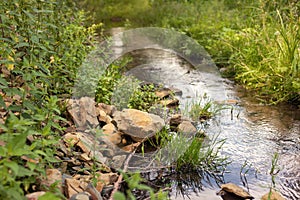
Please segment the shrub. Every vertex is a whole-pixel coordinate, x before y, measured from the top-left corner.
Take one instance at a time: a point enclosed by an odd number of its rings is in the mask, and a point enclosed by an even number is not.
[[[84,58],[92,47],[91,43],[94,36],[94,28],[86,28],[82,26],[85,19],[83,13],[78,11],[71,1],[62,1],[48,0],[44,1],[28,0],[0,1],[0,38],[1,42],[0,51],[0,67],[1,71],[0,80],[0,104],[2,117],[0,123],[0,195],[0,199],[25,199],[24,194],[31,192],[38,189],[38,181],[45,173],[45,168],[50,168],[58,162],[54,157],[56,152],[57,144],[63,129],[61,125],[66,120],[61,117],[60,98],[71,95],[70,92],[73,85],[76,73]]]

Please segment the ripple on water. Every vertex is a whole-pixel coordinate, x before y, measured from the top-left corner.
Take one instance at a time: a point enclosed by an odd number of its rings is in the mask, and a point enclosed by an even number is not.
[[[185,61],[169,51],[153,49],[147,50],[147,49],[131,53],[134,58],[132,69],[130,68],[128,73],[132,74],[142,80],[153,81],[164,84],[169,87],[176,87],[184,92],[180,100],[185,104],[191,99],[184,98],[188,96],[197,98],[203,93],[207,93],[209,96],[217,98],[214,100],[239,99],[239,106],[234,106],[233,115],[232,116],[230,110],[226,110],[214,121],[210,125],[208,131],[210,135],[219,134],[220,139],[226,139],[222,154],[229,156],[233,162],[229,167],[230,173],[225,175],[225,182],[231,181],[241,186],[240,173],[242,165],[246,162],[249,169],[248,174],[244,174],[247,178],[251,194],[258,199],[265,193],[266,193],[271,182],[271,177],[269,173],[272,158],[275,152],[279,152],[279,164],[281,168],[276,184],[281,193],[283,193],[287,199],[296,200],[300,199],[300,124],[300,111],[292,108],[268,106],[264,106],[254,101],[252,95],[248,92],[236,87],[226,80],[222,80],[220,77],[216,78],[216,74],[212,73],[202,73],[198,71],[189,71],[187,64]],[[200,194],[191,193],[190,199],[205,199],[216,200],[221,198],[214,194],[217,188],[206,187]],[[176,190],[171,199],[184,199],[180,196],[176,196]],[[121,49],[122,45],[118,43],[117,47]],[[198,97],[194,94],[198,93]]]

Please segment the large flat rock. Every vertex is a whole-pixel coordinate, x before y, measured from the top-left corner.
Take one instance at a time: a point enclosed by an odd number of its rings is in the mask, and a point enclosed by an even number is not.
[[[114,114],[114,120],[117,124],[118,130],[130,136],[133,140],[138,142],[141,141],[146,138],[151,138],[165,126],[165,122],[164,121],[160,116],[134,109],[125,109],[121,111],[116,111]]]

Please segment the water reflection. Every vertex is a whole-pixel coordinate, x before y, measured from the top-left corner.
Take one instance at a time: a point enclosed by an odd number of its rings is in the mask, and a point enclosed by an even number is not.
[[[224,176],[226,182],[231,182],[241,185],[247,181],[250,192],[255,198],[259,199],[263,194],[267,192],[271,182],[271,177],[269,173],[272,158],[275,152],[280,153],[279,162],[281,169],[277,179],[277,187],[284,196],[292,200],[300,199],[300,132],[300,113],[299,109],[292,108],[281,106],[266,106],[254,101],[252,95],[238,87],[234,86],[230,81],[224,80],[212,73],[208,73],[195,70],[185,61],[172,52],[155,49],[145,49],[129,53],[134,59],[129,68],[127,73],[135,76],[140,79],[145,81],[163,84],[167,87],[173,87],[182,90],[182,95],[177,97],[180,99],[182,108],[193,99],[197,98],[205,93],[217,102],[225,102],[229,99],[235,99],[240,103],[237,105],[230,105],[233,109],[232,114],[229,110],[225,110],[215,119],[210,121],[210,125],[207,129],[208,134],[212,136],[221,133],[218,139],[226,139],[222,154],[230,157],[232,163],[228,168],[229,173]],[[201,178],[199,183],[191,179],[196,176],[187,174],[185,178],[179,176],[179,180],[185,180],[173,183],[173,194],[172,199],[182,199],[178,193],[182,189],[189,192],[191,198],[215,200],[221,198],[214,195],[218,185],[210,185]],[[193,189],[197,187],[203,192],[197,194]],[[123,47],[119,44],[119,50]]]

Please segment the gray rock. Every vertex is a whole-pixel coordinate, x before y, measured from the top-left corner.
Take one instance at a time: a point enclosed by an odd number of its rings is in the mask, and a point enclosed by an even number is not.
[[[82,193],[78,193],[71,196],[70,200],[90,200],[91,199],[89,194],[84,192],[80,192]]]
[[[98,119],[97,118],[97,114],[95,106],[95,102],[92,98],[88,97],[83,97],[79,99],[72,99],[68,100],[68,104],[67,109],[77,127],[95,127],[99,125]]]
[[[113,118],[117,125],[119,131],[120,131],[132,137],[133,140],[137,142],[141,141],[146,138],[151,138],[165,126],[165,122],[164,121],[160,116],[145,112],[134,109],[125,109],[122,111],[116,111],[114,114],[114,118]]]
[[[122,166],[126,158],[126,155],[116,155],[118,156],[114,156],[112,160],[111,167],[112,165],[112,168],[116,169],[120,169]]]

